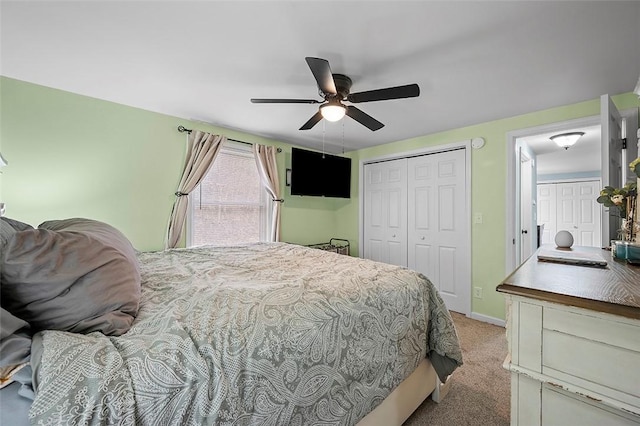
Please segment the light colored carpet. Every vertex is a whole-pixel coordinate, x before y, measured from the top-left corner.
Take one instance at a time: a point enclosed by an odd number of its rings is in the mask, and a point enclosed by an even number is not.
[[[433,426],[484,425],[509,425],[510,415],[510,377],[508,372],[502,368],[507,352],[507,342],[504,328],[471,319],[456,313],[452,314],[462,349],[464,365],[455,371],[452,378],[453,382],[448,394],[441,403],[436,404],[429,398],[419,407],[405,423],[406,426],[428,425]]]

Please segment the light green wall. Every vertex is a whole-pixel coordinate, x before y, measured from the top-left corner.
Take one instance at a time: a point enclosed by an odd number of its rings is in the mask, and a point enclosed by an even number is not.
[[[2,77],[0,81],[0,151],[10,164],[1,171],[0,198],[7,206],[6,215],[36,226],[46,220],[73,217],[87,217],[108,222],[124,232],[136,248],[143,251],[163,249],[168,219],[184,161],[186,135],[177,131],[178,125],[226,135],[230,138],[278,146],[284,149],[278,156],[281,185],[284,194],[282,239],[289,242],[312,243],[327,241],[332,236],[336,221],[334,201],[303,197],[292,197],[284,186],[284,170],[290,163],[291,146],[255,136],[91,98]]]
[[[472,212],[483,212],[483,224],[472,224],[472,284],[483,288],[483,299],[473,299],[472,312],[496,318],[505,318],[503,297],[494,290],[505,275],[505,247],[506,133],[510,131],[599,114],[599,99],[574,104],[392,143],[350,153],[354,161],[352,169],[352,198],[348,200],[290,196],[284,185],[284,169],[290,165],[291,146],[255,136],[73,94],[6,78],[0,78],[0,150],[9,163],[0,176],[0,197],[7,205],[7,215],[34,225],[49,219],[82,216],[106,221],[121,229],[139,250],[157,250],[163,247],[167,221],[184,159],[185,135],[176,131],[177,125],[223,134],[231,138],[280,146],[284,151],[277,157],[285,201],[282,213],[282,241],[306,244],[324,242],[333,237],[350,239],[353,254],[358,255],[358,166],[360,160],[480,137],[486,140],[485,148],[472,151]],[[612,97],[619,109],[638,107],[640,103],[635,95],[629,93]]]

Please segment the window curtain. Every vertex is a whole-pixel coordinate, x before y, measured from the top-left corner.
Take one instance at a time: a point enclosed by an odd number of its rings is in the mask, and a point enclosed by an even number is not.
[[[177,198],[174,203],[170,217],[165,248],[175,248],[183,235],[188,205],[188,194],[201,182],[213,163],[222,146],[227,141],[225,136],[215,135],[195,130],[188,136],[186,161],[178,188],[175,194]]]
[[[262,184],[274,201],[273,205],[272,218],[269,241],[276,242],[280,241],[280,228],[281,204],[285,200],[281,199],[276,157],[277,147],[254,144],[253,149],[254,155]]]

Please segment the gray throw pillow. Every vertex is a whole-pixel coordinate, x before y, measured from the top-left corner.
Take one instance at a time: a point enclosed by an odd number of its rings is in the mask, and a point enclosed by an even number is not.
[[[28,323],[14,316],[4,309],[0,309],[0,388],[13,381],[15,373],[26,363],[30,361],[31,339],[30,327]]]
[[[12,219],[5,217],[0,217],[0,252],[16,232],[24,230],[33,229],[31,225]]]
[[[33,226],[29,225],[29,224],[5,217],[0,217],[0,220],[5,223],[9,225],[16,231],[21,231],[31,229],[33,229]]]
[[[28,323],[14,316],[4,309],[0,309],[0,367],[4,367],[21,364],[29,361],[29,357],[31,344],[31,336]]]
[[[88,219],[69,219],[45,222],[37,229],[29,229],[15,233],[5,247],[1,266],[1,305],[17,317],[28,321],[34,332],[46,329],[51,329],[82,333],[99,331],[107,335],[119,335],[128,331],[138,311],[140,296],[140,273],[136,253],[131,244],[121,232],[108,224]]]

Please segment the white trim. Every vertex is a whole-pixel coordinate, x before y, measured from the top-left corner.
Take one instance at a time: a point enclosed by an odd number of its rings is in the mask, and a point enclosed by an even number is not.
[[[519,179],[519,171],[520,162],[516,160],[516,142],[518,138],[545,133],[549,133],[564,130],[568,128],[583,127],[601,124],[599,115],[559,122],[551,123],[544,125],[511,131],[506,133],[507,155],[506,203],[505,240],[505,274],[509,276],[517,266],[516,261],[516,253],[514,241],[518,241],[516,229],[516,184]]]
[[[470,149],[471,145],[471,140],[463,140],[463,141],[441,145],[424,147],[409,151],[403,151],[360,160],[360,171],[363,172],[362,168],[364,164],[394,160],[398,159],[431,154],[459,149],[461,148]]]
[[[596,181],[600,183],[601,185],[601,178],[599,177],[585,177],[581,178],[576,178],[556,179],[540,181],[537,181],[537,185],[544,184],[564,183],[583,182],[589,182]]]
[[[472,312],[470,316],[471,319],[477,320],[483,322],[488,323],[502,327],[506,327],[506,323],[505,320],[488,316],[474,312]]]
[[[472,298],[472,280],[473,270],[471,236],[472,232],[471,211],[471,157],[472,153],[471,144],[471,139],[440,145],[424,147],[409,151],[404,151],[376,157],[362,159],[359,161],[358,210],[359,219],[358,228],[358,240],[359,244],[358,255],[361,259],[363,255],[364,239],[364,165],[367,164],[404,158],[433,154],[460,149],[465,149],[465,171],[466,175],[465,184],[465,193],[467,232],[465,246],[467,257],[469,264],[468,272],[469,292],[468,304],[466,310],[463,314],[467,315],[471,312]]]

